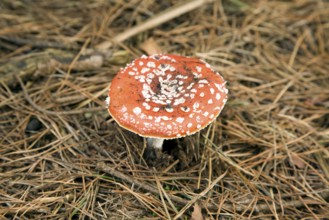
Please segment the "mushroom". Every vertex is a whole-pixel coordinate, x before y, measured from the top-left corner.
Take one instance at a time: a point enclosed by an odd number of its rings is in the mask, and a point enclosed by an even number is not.
[[[226,82],[220,74],[214,71],[210,65],[204,61],[198,59],[169,54],[156,54],[158,55],[144,56],[136,59],[118,72],[111,83],[107,100],[108,111],[116,122],[122,127],[139,135],[147,138],[148,147],[161,149],[165,139],[169,139],[178,138],[193,134],[204,128],[217,118],[226,103],[228,90],[225,86]]]

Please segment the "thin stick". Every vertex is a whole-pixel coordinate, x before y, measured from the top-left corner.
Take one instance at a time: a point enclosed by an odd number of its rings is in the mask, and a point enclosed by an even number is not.
[[[214,0],[188,0],[184,3],[179,5],[176,5],[170,8],[165,10],[144,22],[121,33],[112,38],[111,41],[106,41],[96,46],[96,48],[102,51],[108,50],[113,44],[113,42],[121,42],[139,33],[146,31],[179,16],[195,9],[203,5],[203,4],[212,2]]]

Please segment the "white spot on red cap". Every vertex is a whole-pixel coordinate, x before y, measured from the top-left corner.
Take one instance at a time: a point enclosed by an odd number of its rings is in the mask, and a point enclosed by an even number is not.
[[[200,105],[198,102],[195,102],[193,105],[193,109],[194,111],[198,109]]]
[[[162,119],[168,121],[166,120],[170,120],[170,118],[166,116],[160,116]]]
[[[193,72],[193,74],[195,79],[199,79],[201,76],[202,78],[202,74],[200,74]]]
[[[188,85],[190,86],[187,86],[187,89],[190,90],[193,86],[195,83],[193,83],[193,82]]]
[[[172,105],[177,105],[182,104],[186,101],[185,100],[182,96],[181,98],[175,99],[174,104]]]
[[[190,110],[190,108],[186,106],[181,107],[179,108],[184,112],[189,112]]]
[[[183,123],[184,119],[183,117],[178,117],[177,119],[176,117],[176,122],[181,123]]]
[[[215,83],[215,85],[219,91],[225,93],[226,95],[228,91],[225,87],[225,84],[224,83],[222,84]]]
[[[161,119],[160,117],[155,117],[155,122],[158,123],[162,120]],[[161,123],[160,122],[160,124],[161,124]]]
[[[188,79],[188,76],[186,76],[178,74],[177,76],[176,74],[176,78],[179,79]]]
[[[148,62],[147,63],[147,67],[151,68],[155,68],[156,66],[154,62],[150,61]]]
[[[146,79],[146,83],[150,85],[152,83],[152,79],[148,77]]]
[[[144,101],[142,105],[145,107],[146,110],[150,110],[151,108],[151,106],[147,103],[145,102]]]
[[[122,106],[120,111],[123,113],[125,113],[127,111],[127,107],[126,106]]]
[[[157,104],[164,105],[169,104],[165,101],[171,101],[169,100],[163,101],[159,99],[152,99],[152,102]]]
[[[141,108],[139,107],[135,107],[133,110],[133,112],[137,115],[139,115],[141,112]]]
[[[204,79],[202,79],[197,82],[199,83],[208,84],[209,83],[208,80]]]
[[[143,73],[143,74],[149,71],[150,69],[145,67],[143,69],[142,67],[141,73]]]
[[[158,107],[153,107],[153,111],[156,112],[157,112],[161,109]]]
[[[147,76],[148,78],[153,79],[154,78],[154,74],[152,73],[148,73]]]
[[[166,107],[165,110],[170,113],[174,111],[174,109],[169,107]]]

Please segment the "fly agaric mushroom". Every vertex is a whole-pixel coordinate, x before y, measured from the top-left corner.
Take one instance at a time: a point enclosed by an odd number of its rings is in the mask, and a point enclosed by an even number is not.
[[[107,100],[108,111],[116,122],[122,127],[139,135],[147,138],[148,146],[161,149],[163,144],[164,139],[170,139],[183,137],[197,132],[207,126],[219,115],[227,100],[227,95],[228,91],[225,86],[226,82],[219,73],[215,72],[208,63],[198,59],[169,54],[167,55],[159,55],[143,56],[134,60],[133,62],[129,64],[116,75],[111,83]]]

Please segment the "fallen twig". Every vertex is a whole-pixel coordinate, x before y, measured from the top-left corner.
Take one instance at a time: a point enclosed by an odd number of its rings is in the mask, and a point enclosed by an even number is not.
[[[109,49],[113,44],[113,42],[121,42],[137,34],[155,27],[181,15],[193,10],[201,6],[206,3],[212,2],[214,0],[189,0],[184,3],[179,5],[176,5],[172,7],[167,9],[151,18],[142,23],[119,34],[114,37],[109,41],[102,42],[102,43],[95,47],[101,51],[105,51]]]

